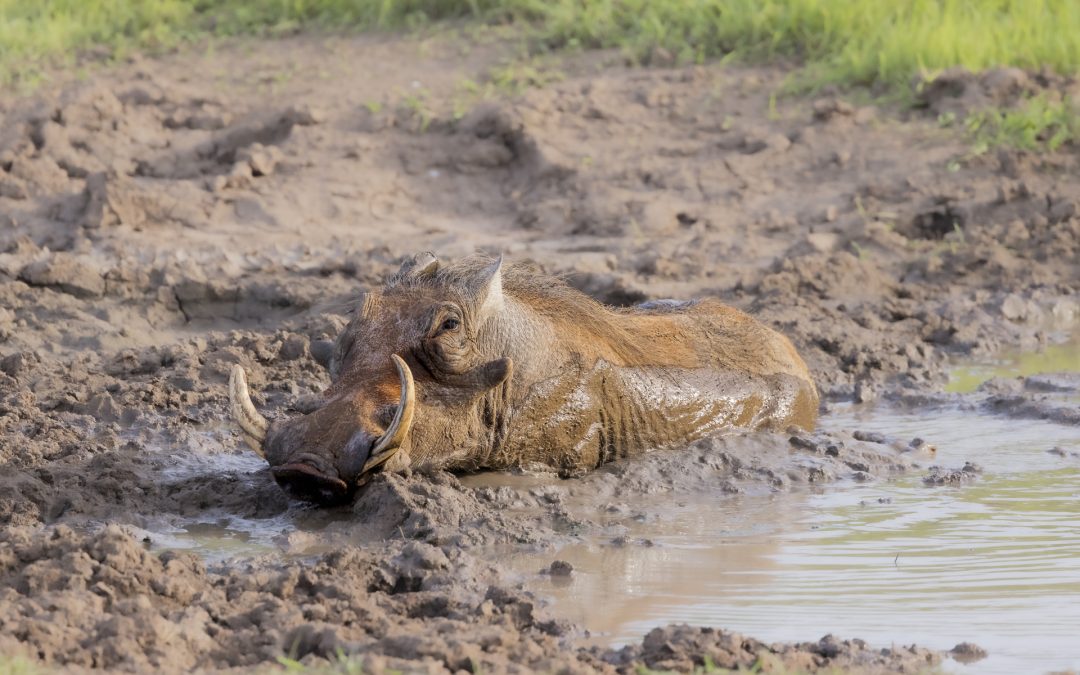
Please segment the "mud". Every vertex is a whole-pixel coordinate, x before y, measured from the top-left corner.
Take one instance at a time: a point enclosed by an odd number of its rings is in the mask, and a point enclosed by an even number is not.
[[[573,649],[568,624],[546,616],[529,594],[496,585],[501,574],[455,546],[441,548],[418,542],[393,542],[374,550],[343,548],[308,564],[288,564],[267,568],[251,563],[223,574],[209,571],[196,555],[180,553],[150,554],[144,545],[114,525],[84,537],[61,525],[45,537],[21,529],[7,530],[3,540],[3,648],[6,653],[30,652],[46,662],[91,668],[185,671],[195,668],[252,666],[283,655],[305,663],[356,655],[364,670],[378,672],[390,669],[437,672],[483,669],[500,672],[634,672],[642,664],[657,668],[691,668],[709,658],[721,668],[748,667],[759,661],[794,664],[809,671],[833,667],[856,667],[876,670],[925,667],[939,663],[939,654],[916,648],[871,649],[859,641],[840,641],[829,636],[814,644],[771,645],[723,631],[677,627],[655,630],[639,647],[616,651]]]
[[[127,63],[0,102],[0,532],[2,653],[24,653],[47,664],[131,670],[252,667],[288,654],[307,663],[355,652],[368,669],[633,672],[639,665],[686,670],[705,661],[734,668],[765,660],[794,669],[911,670],[936,663],[943,655],[916,648],[874,648],[854,639],[770,645],[721,629],[658,628],[637,645],[616,649],[579,646],[580,630],[561,620],[489,560],[492,546],[546,551],[583,533],[608,535],[613,546],[638,545],[618,523],[640,515],[637,495],[764,492],[833,481],[871,481],[934,464],[924,443],[874,434],[728,434],[565,481],[544,473],[512,476],[500,487],[445,473],[380,476],[348,507],[321,513],[290,503],[226,424],[226,380],[234,363],[246,367],[259,408],[272,415],[304,411],[329,380],[310,354],[313,341],[335,337],[360,291],[373,286],[406,255],[427,248],[451,259],[479,250],[533,262],[605,302],[624,305],[651,299],[715,296],[754,315],[793,338],[827,402],[885,399],[921,410],[952,405],[1076,426],[1077,379],[1064,375],[990,381],[974,394],[945,394],[948,368],[956,358],[981,358],[1008,346],[1031,349],[1065,339],[1080,317],[1080,192],[1075,151],[1041,154],[1002,150],[975,157],[954,130],[939,128],[938,113],[1009,100],[1029,88],[1066,94],[1075,83],[1027,73],[949,74],[951,85],[922,88],[925,108],[908,111],[853,105],[842,95],[769,100],[787,73],[781,68],[626,69],[610,54],[588,54],[559,62],[559,81],[515,95],[474,93],[514,51],[502,42],[470,46],[455,36],[289,38]],[[189,554],[159,550],[160,531],[216,517],[279,523],[278,554],[210,566]],[[930,473],[948,484],[975,473]]]

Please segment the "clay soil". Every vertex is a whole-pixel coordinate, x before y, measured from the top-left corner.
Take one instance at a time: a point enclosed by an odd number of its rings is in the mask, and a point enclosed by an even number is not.
[[[839,479],[868,480],[927,468],[917,446],[871,434],[729,434],[564,481],[550,475],[539,488],[469,488],[448,474],[379,477],[348,507],[324,512],[290,503],[226,421],[226,377],[233,363],[247,368],[259,406],[270,415],[295,414],[328,383],[308,346],[337,334],[360,290],[378,283],[407,254],[429,249],[448,259],[480,250],[532,262],[609,304],[713,295],[750,312],[792,337],[815,374],[825,401],[887,399],[906,406],[971,405],[1002,414],[1080,424],[1074,411],[1041,394],[1080,387],[1075,377],[994,383],[969,397],[944,394],[948,359],[1053,342],[1076,323],[1080,285],[1080,170],[1074,150],[1045,155],[999,149],[975,157],[963,135],[938,123],[940,114],[1011,102],[1028,92],[1075,89],[1069,80],[1015,71],[945,74],[913,110],[852,103],[857,95],[773,96],[790,71],[780,67],[628,68],[615,54],[597,53],[540,63],[541,82],[485,87],[515,50],[497,39],[478,46],[450,34],[431,37],[292,37],[121,64],[0,102],[0,651],[56,667],[154,671],[274,668],[282,655],[315,665],[350,654],[367,670],[633,672],[641,666],[687,671],[703,664],[908,672],[940,663],[940,652],[810,635],[800,644],[767,644],[725,629],[658,627],[639,644],[616,650],[582,646],[582,631],[543,606],[486,553],[496,547],[547,551],[582,533],[610,527],[636,493],[773,491]],[[192,553],[163,550],[153,534],[200,520],[229,517],[280,523],[280,554],[209,563]]]

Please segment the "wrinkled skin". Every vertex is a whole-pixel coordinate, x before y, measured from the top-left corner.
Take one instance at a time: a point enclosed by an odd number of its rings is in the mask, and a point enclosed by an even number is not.
[[[680,303],[665,301],[620,311],[604,307],[557,280],[489,258],[475,257],[448,266],[423,253],[406,262],[381,291],[369,293],[327,357],[332,381],[320,407],[305,416],[270,423],[268,431],[247,433],[248,441],[265,455],[281,485],[301,497],[328,503],[348,499],[378,464],[389,470],[428,467],[468,470],[546,465],[566,475],[586,471],[612,459],[689,441],[723,428],[813,428],[819,399],[804,363],[786,338],[741,312],[711,300]],[[394,426],[396,439],[389,444],[388,428]]]

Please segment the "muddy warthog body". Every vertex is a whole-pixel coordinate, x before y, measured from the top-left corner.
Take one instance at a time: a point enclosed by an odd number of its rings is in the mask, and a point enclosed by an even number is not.
[[[467,470],[545,465],[565,474],[579,473],[620,457],[684,443],[725,428],[813,428],[819,399],[806,367],[788,339],[743,313],[711,299],[682,303],[659,301],[624,310],[604,307],[558,280],[525,268],[478,256],[447,266],[428,253],[407,261],[380,291],[369,293],[338,340],[328,361],[332,380],[321,407],[307,415],[269,424],[251,406],[241,370],[235,371],[232,386],[233,409],[249,443],[267,457],[279,482],[298,495],[323,501],[344,500],[380,465],[388,469],[431,467]]]

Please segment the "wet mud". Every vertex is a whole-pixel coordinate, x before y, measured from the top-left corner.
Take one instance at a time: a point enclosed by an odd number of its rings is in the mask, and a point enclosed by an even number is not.
[[[567,58],[556,83],[481,100],[465,82],[485,79],[513,50],[497,43],[465,50],[457,39],[302,37],[128,63],[0,101],[0,650],[52,665],[146,671],[261,666],[286,656],[312,664],[355,653],[367,670],[633,672],[639,667],[686,670],[702,665],[909,672],[939,663],[945,655],[916,647],[868,645],[852,636],[773,645],[721,628],[660,627],[625,648],[587,646],[575,627],[500,567],[491,550],[553,552],[563,543],[601,535],[612,546],[647,546],[628,533],[640,496],[768,493],[834,482],[866,482],[914,472],[944,486],[979,481],[976,467],[936,467],[927,441],[873,432],[728,433],[573,478],[527,472],[498,479],[444,473],[379,476],[348,506],[321,512],[289,501],[227,423],[227,378],[235,363],[247,369],[258,408],[271,416],[304,412],[329,380],[310,352],[314,341],[334,338],[360,295],[417,250],[454,258],[479,250],[534,263],[604,302],[622,306],[652,299],[715,296],[790,336],[819,383],[825,416],[837,402],[886,400],[919,411],[955,407],[1076,427],[1080,381],[1067,374],[992,379],[973,393],[947,393],[949,364],[1015,347],[1029,350],[1067,339],[1080,317],[1080,196],[1076,154],[1002,150],[975,157],[955,131],[939,127],[936,116],[1033,89],[1068,94],[1074,82],[1022,73],[948,74],[950,85],[922,89],[924,108],[903,110],[853,105],[840,93],[769,101],[787,73],[783,69],[718,66],[628,70],[611,54]],[[272,553],[220,561],[169,549],[167,534],[194,523],[237,520],[270,524]]]

